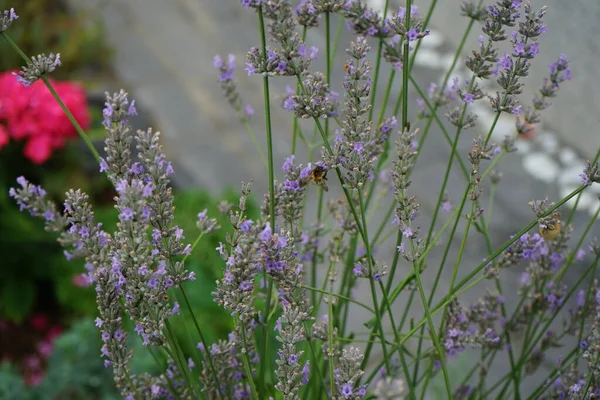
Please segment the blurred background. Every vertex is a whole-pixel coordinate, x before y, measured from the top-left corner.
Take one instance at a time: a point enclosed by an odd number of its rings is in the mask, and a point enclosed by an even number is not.
[[[104,133],[100,123],[105,91],[127,90],[138,106],[138,116],[131,121],[136,129],[151,126],[163,132],[163,144],[175,166],[176,222],[194,238],[196,214],[206,208],[215,217],[220,200],[236,201],[241,181],[255,180],[254,195],[259,202],[267,187],[267,172],[247,134],[222,95],[212,57],[231,53],[238,59],[238,86],[244,101],[257,110],[250,123],[265,149],[262,104],[262,81],[243,72],[246,50],[260,43],[254,13],[239,6],[239,0],[12,0],[0,0],[0,9],[15,8],[20,17],[7,33],[29,55],[59,51],[63,65],[52,75],[64,100],[101,150]],[[111,203],[114,194],[84,145],[40,82],[27,89],[17,86],[11,72],[23,65],[19,57],[4,42],[0,42],[0,263],[0,399],[116,399],[110,370],[105,370],[99,357],[100,339],[93,321],[96,316],[94,291],[82,280],[83,262],[66,260],[53,234],[44,231],[42,222],[22,213],[6,193],[22,174],[35,184],[42,184],[59,204],[68,188],[80,188],[90,194],[97,218],[110,230],[117,217]],[[518,141],[519,153],[501,167],[507,189],[498,194],[494,220],[497,245],[533,217],[526,202],[548,196],[555,200],[576,188],[585,160],[593,158],[600,144],[596,112],[600,106],[600,97],[594,73],[600,54],[593,30],[600,15],[600,2],[590,0],[578,8],[557,0],[548,0],[547,33],[541,40],[541,54],[535,62],[523,101],[526,105],[548,72],[547,66],[564,51],[572,62],[573,80],[565,84],[533,137]],[[460,15],[459,0],[439,0],[431,22],[432,36],[425,39],[413,73],[423,87],[441,80],[461,39],[466,22]],[[210,318],[209,342],[231,330],[223,312],[213,303],[210,293],[223,265],[214,249],[225,236],[226,228],[206,238],[188,261],[198,277],[191,300],[201,319]],[[448,151],[439,131],[434,131],[414,180],[426,222],[433,209]],[[294,80],[272,79],[275,164],[279,166],[290,151],[290,117],[280,104],[286,85]],[[343,52],[354,35],[342,26],[338,53],[334,65],[334,90],[341,92]],[[590,192],[582,200],[573,225],[579,230],[598,206],[598,198]],[[464,154],[474,135],[487,131],[491,110],[480,104],[478,126],[461,145]],[[478,264],[485,252],[475,239],[464,261],[467,268]],[[493,136],[498,139],[514,134],[514,119],[503,117]],[[324,53],[324,35],[314,30],[306,40]],[[152,371],[155,365],[152,359],[136,358],[135,371]],[[461,192],[461,177],[456,175],[448,190],[451,198]],[[476,25],[462,53],[468,54],[480,32]],[[460,61],[453,74],[462,78],[467,76]],[[369,1],[375,9],[382,10],[384,0]],[[423,14],[431,2],[416,1]],[[355,326],[369,318],[357,312]],[[250,216],[258,214],[256,203],[251,205]],[[314,215],[311,202],[305,214]],[[383,248],[383,258],[394,251]],[[399,3],[391,1],[391,10],[396,10]],[[545,4],[534,0],[534,8]],[[516,273],[505,279],[516,281]]]

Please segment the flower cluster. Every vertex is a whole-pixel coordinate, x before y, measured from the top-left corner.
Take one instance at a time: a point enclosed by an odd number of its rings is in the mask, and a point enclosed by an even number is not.
[[[220,340],[212,345],[210,349],[205,349],[202,343],[198,343],[198,348],[204,355],[201,377],[204,384],[204,391],[210,399],[223,398],[241,399],[248,398],[250,393],[250,388],[248,384],[244,382],[245,376],[242,358],[242,352],[250,350],[251,359],[255,364],[258,360],[254,349],[243,349],[239,334],[232,332],[228,336],[228,340]],[[214,365],[211,367],[206,356],[208,351]],[[213,373],[213,367],[216,372],[216,377]]]
[[[259,236],[269,225],[262,227],[245,217],[246,205],[246,199],[250,192],[251,185],[242,185],[242,193],[239,204],[239,211],[229,210],[230,220],[235,232],[228,239],[227,245],[221,243],[217,249],[222,259],[227,263],[222,279],[217,281],[217,285],[212,294],[214,301],[247,324],[254,324],[255,313],[253,293],[257,286],[255,280],[261,269],[257,252],[257,248],[259,244]]]
[[[299,95],[292,94],[285,99],[284,104],[284,108],[288,111],[292,112],[297,116],[301,118],[310,118],[333,117],[337,116],[337,102],[338,94],[330,90],[326,82],[325,76],[322,73],[308,74],[304,79],[302,84],[303,90]]]
[[[311,163],[306,166],[301,165],[297,166],[293,164],[296,156],[292,155],[286,158],[282,166],[282,170],[285,174],[285,180],[281,183],[277,185],[276,190],[275,198],[278,215],[282,216],[285,221],[291,224],[299,221],[302,215],[303,202],[305,195],[306,186],[309,182],[313,167]],[[317,162],[315,167],[325,168],[322,163]]]
[[[345,2],[345,3],[341,10],[341,14],[346,18],[348,27],[357,35],[381,38],[386,38],[394,34],[394,33],[378,13],[366,5],[367,2],[351,0]]]
[[[313,28],[318,26],[318,20],[321,14],[326,13],[334,13],[340,11],[347,3],[347,1],[341,0],[301,0],[298,6],[296,7],[295,12],[297,19],[299,25],[309,28]]]
[[[381,153],[387,134],[379,130],[373,130],[368,115],[370,108],[368,100],[371,89],[370,73],[371,69],[370,63],[366,58],[369,48],[365,37],[358,37],[346,52],[351,57],[344,67],[345,72],[344,87],[347,94],[344,104],[345,115],[341,129],[337,131],[332,155],[323,150],[323,159],[326,165],[344,168],[344,181],[347,188],[356,189],[362,188],[367,181],[374,178],[373,167],[378,155]]]
[[[360,350],[360,349],[351,346],[342,350],[342,353],[336,363],[336,367],[334,371],[334,380],[336,393],[340,398],[357,400],[363,398],[366,394],[366,386],[359,386],[357,385],[361,377],[365,373],[359,368],[364,358]]]
[[[17,19],[19,18],[17,14],[15,12],[14,8],[9,9],[11,10],[4,10],[0,16],[0,33],[6,31],[11,24]]]
[[[78,135],[77,131],[61,108],[43,82],[37,82],[26,88],[19,84],[11,72],[0,73],[0,149],[11,141],[26,141],[24,152],[25,157],[37,164],[41,164],[48,160],[54,151],[62,148],[67,141]],[[57,93],[83,129],[87,129],[91,121],[84,89],[80,85],[70,82],[51,82]]]
[[[477,208],[472,215],[468,216],[474,220],[482,214],[483,210],[479,207],[478,202],[479,196],[483,190],[480,186],[481,179],[480,170],[480,165],[482,160],[490,160],[501,151],[499,146],[485,142],[479,135],[477,138],[473,140],[473,145],[470,152],[468,154],[468,159],[471,165],[471,169],[469,179],[470,188],[469,193],[469,199],[474,202]]]
[[[106,131],[110,134],[106,142],[107,158],[101,160],[101,167],[113,182],[118,195],[115,199],[119,217],[116,231],[112,235],[104,231],[101,224],[94,223],[94,216],[86,195],[80,191],[68,191],[62,216],[52,203],[44,199],[45,193],[42,188],[30,184],[23,179],[19,179],[21,189],[11,189],[10,193],[20,205],[34,215],[45,219],[48,230],[61,232],[59,241],[66,249],[66,258],[85,257],[87,271],[86,283],[95,283],[100,316],[96,320],[103,341],[102,354],[105,359],[105,365],[113,368],[116,383],[126,397],[144,386],[131,387],[132,377],[128,368],[131,353],[126,347],[127,337],[121,314],[122,305],[135,326],[135,332],[141,336],[145,345],[161,345],[165,343],[164,329],[166,320],[179,309],[178,303],[170,303],[167,290],[194,278],[193,273],[185,272],[182,261],[175,261],[178,256],[189,254],[191,247],[183,245],[183,231],[173,224],[172,194],[167,176],[173,172],[158,142],[160,134],[150,131],[138,131],[136,135],[138,155],[136,162],[132,162],[130,147],[133,137],[125,116],[135,113],[125,92],[107,96],[107,104],[104,111]],[[135,379],[148,380],[142,376]]]
[[[495,333],[494,324],[500,319],[499,307],[503,303],[503,299],[500,295],[487,294],[468,309],[461,307],[456,299],[449,304],[448,311],[448,315],[445,321],[444,340],[444,345],[449,356],[453,356],[463,351],[468,347],[498,347],[500,343],[500,337]]]
[[[394,196],[398,205],[395,210],[395,215],[392,222],[399,228],[402,233],[403,237],[410,240],[417,239],[415,247],[410,249],[406,247],[403,241],[398,247],[398,251],[404,258],[410,262],[416,261],[420,256],[425,246],[422,240],[417,238],[419,234],[419,228],[413,225],[413,221],[417,218],[420,205],[416,197],[407,195],[407,188],[411,185],[410,176],[415,165],[417,154],[417,143],[415,139],[418,130],[411,131],[409,124],[400,131],[396,140],[396,151],[398,159],[394,160],[391,175],[392,185],[394,189]]]
[[[550,74],[549,78],[545,78],[542,87],[532,101],[532,106],[526,107],[521,118],[518,119],[516,125],[518,133],[526,137],[532,133],[533,129],[532,125],[540,122],[539,112],[549,107],[551,104],[548,99],[556,96],[562,82],[571,79],[571,72],[567,55],[561,54],[559,58],[549,66]]]
[[[219,72],[219,81],[225,97],[232,108],[238,113],[239,117],[242,122],[247,122],[254,113],[253,108],[248,104],[242,106],[240,95],[237,89],[235,79],[235,71],[236,67],[235,58],[232,54],[229,54],[225,62],[221,56],[216,55],[213,60],[213,65]]]
[[[413,41],[421,39],[429,34],[429,31],[423,29],[423,21],[419,18],[419,14],[417,10],[417,6],[412,5],[408,16],[409,20],[409,25],[406,24],[407,15],[406,14],[407,11],[405,7],[400,7],[397,13],[390,19],[386,21],[390,29],[397,34],[401,36],[404,40]]]
[[[25,87],[28,87],[34,83],[43,76],[54,71],[58,67],[62,65],[59,52],[58,54],[51,53],[48,55],[42,53],[42,54],[32,57],[26,66],[21,67],[21,71],[13,73],[17,78],[17,81]]]
[[[536,12],[532,11],[531,7],[528,3],[524,8],[524,21],[519,22],[519,26],[516,32],[511,33],[512,54],[505,54],[499,58],[496,68],[494,72],[497,77],[497,82],[502,89],[502,93],[497,92],[495,97],[489,97],[493,111],[499,112],[505,112],[518,115],[522,108],[518,103],[515,96],[523,92],[523,84],[518,80],[528,75],[531,61],[539,52],[537,38],[546,31],[543,21],[546,10],[545,6]],[[513,1],[505,0],[497,6],[490,7],[487,19],[483,29],[491,41],[505,40],[506,36],[501,26],[513,27],[519,17],[520,1]]]
[[[253,47],[247,54],[246,71],[250,74],[263,74],[287,76],[300,76],[306,73],[311,61],[316,58],[317,48],[308,49],[295,30],[296,24],[293,11],[288,1],[280,0],[266,1],[262,5],[265,18],[270,19],[269,32],[275,42],[279,44],[279,49],[266,48],[266,54],[262,54],[260,49]]]

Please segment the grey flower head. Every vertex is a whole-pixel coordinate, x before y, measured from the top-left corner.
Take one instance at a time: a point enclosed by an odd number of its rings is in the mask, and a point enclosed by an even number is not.
[[[30,62],[28,62],[26,66],[21,67],[21,71],[18,73],[13,73],[17,78],[18,81],[26,87],[30,86],[45,74],[53,72],[57,67],[62,65],[59,53],[55,54],[51,53],[47,56],[43,53],[39,55],[32,57]]]
[[[388,376],[381,379],[376,382],[373,388],[372,393],[377,400],[400,400],[404,399],[405,389],[405,383],[403,379],[399,377],[395,378]]]
[[[14,8],[9,9],[11,10],[4,10],[0,16],[0,33],[6,31],[11,24],[17,19],[19,18],[17,14],[15,12]]]

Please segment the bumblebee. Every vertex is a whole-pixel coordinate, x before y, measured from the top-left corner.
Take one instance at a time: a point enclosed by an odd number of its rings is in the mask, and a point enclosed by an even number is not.
[[[326,183],[327,179],[327,170],[324,166],[316,165],[311,171],[309,179],[315,183],[317,185],[323,188],[324,191],[328,191],[328,188]]]
[[[351,72],[352,66],[349,62],[346,62],[343,66],[343,68],[344,72],[349,73]]]
[[[539,233],[544,239],[548,240],[552,240],[554,239],[560,234],[561,230],[561,221],[557,219],[550,224],[545,227],[546,228],[539,227]]]

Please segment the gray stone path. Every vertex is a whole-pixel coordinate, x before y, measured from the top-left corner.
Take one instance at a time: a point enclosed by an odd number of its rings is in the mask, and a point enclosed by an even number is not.
[[[108,31],[108,39],[115,48],[114,68],[119,78],[143,109],[151,113],[163,135],[168,152],[177,165],[177,178],[184,186],[201,186],[217,194],[225,187],[238,187],[241,181],[255,180],[255,195],[260,199],[267,187],[266,170],[255,153],[253,145],[222,96],[212,64],[213,55],[232,53],[237,57],[239,88],[244,100],[252,105],[258,112],[251,123],[264,149],[262,102],[262,80],[257,76],[247,77],[243,70],[245,51],[260,44],[254,12],[239,7],[237,0],[172,0],[121,0],[99,1],[71,1],[76,6],[94,7],[104,20]],[[497,247],[534,216],[527,205],[528,200],[546,198],[558,200],[557,185],[536,180],[522,170],[521,155],[512,153],[498,167],[504,175],[494,207],[493,243]],[[415,172],[410,192],[418,197],[422,205],[419,223],[426,231],[437,197],[440,183],[445,170],[449,148],[439,129],[433,127]],[[290,150],[290,119],[286,112],[273,100],[273,124],[275,128],[275,162],[278,167]],[[482,240],[473,229],[461,265],[459,279],[480,263],[486,254]],[[464,180],[457,170],[453,170],[447,192],[456,205],[464,191]],[[420,67],[415,70],[415,78],[425,89],[431,81],[438,81],[442,71]],[[438,293],[444,293],[448,288],[458,246],[453,247]],[[430,262],[433,267],[423,275],[426,286],[431,287],[434,273],[442,251],[441,247],[431,253]],[[472,130],[464,133],[460,145],[460,153],[464,160],[473,138],[482,132]],[[361,330],[362,323],[371,317],[358,307],[352,314],[352,327]],[[503,271],[502,278],[507,287],[515,287],[521,270]],[[341,67],[344,59],[341,55],[335,61],[334,90],[341,92]],[[273,98],[284,92],[285,84],[294,81],[282,79],[271,79]],[[378,255],[382,260],[391,259],[394,249],[390,241],[380,246]],[[589,217],[587,213],[578,213],[573,225],[580,231]],[[318,46],[322,56],[324,52],[323,36],[313,35],[309,39],[310,44]],[[358,287],[355,296],[370,304],[368,287]],[[467,292],[464,298],[472,302],[485,291],[483,287]],[[575,264],[567,280],[575,280],[583,265]],[[339,49],[345,48],[352,36],[344,30]],[[309,203],[306,215],[314,215],[314,197]],[[339,193],[336,183],[330,180],[332,189],[327,196]],[[516,303],[515,295],[508,293],[506,297],[508,305]],[[385,71],[379,91],[381,95],[387,75]],[[403,309],[404,301],[400,300],[396,305],[398,312]],[[410,267],[403,263],[398,277]],[[383,210],[373,219],[382,218]],[[457,244],[463,232],[459,229]],[[417,304],[415,314],[422,312]],[[396,83],[394,94],[399,91]]]

